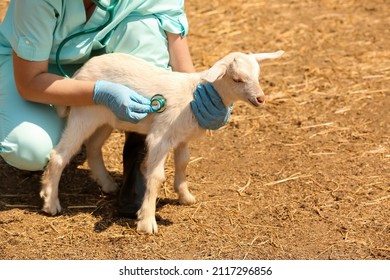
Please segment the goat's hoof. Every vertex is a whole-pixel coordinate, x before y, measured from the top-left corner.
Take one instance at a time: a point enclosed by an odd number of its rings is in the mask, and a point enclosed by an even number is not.
[[[137,232],[145,234],[157,234],[158,232],[158,227],[155,218],[151,218],[153,219],[143,219],[138,221],[137,224]]]
[[[189,193],[184,194],[179,196],[179,200],[180,204],[187,205],[191,205],[196,203],[196,199],[192,194],[188,192]]]
[[[101,185],[101,190],[105,193],[110,194],[115,193],[117,192],[119,188],[118,185],[112,178],[109,174],[95,174],[93,171],[91,174],[92,179],[93,179],[97,182],[100,187]]]
[[[45,202],[42,210],[48,214],[54,216],[61,212],[61,206],[59,200],[60,199],[56,199],[54,203],[50,202]]]
[[[102,187],[102,191],[105,193],[110,194],[116,193],[117,192],[119,188],[117,184],[115,182],[111,182],[113,183],[103,185]]]

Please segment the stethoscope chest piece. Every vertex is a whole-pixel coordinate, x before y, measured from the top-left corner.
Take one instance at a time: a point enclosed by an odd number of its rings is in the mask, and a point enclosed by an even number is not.
[[[160,94],[155,94],[151,99],[151,110],[154,112],[158,113],[162,113],[166,108],[166,99]]]

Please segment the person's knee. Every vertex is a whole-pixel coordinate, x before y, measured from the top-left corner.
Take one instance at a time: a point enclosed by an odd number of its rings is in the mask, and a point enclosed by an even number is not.
[[[53,143],[52,137],[44,130],[41,128],[30,124],[26,124],[13,130],[4,141],[0,143],[0,154],[7,163],[21,170],[36,171],[43,170],[48,162],[50,156],[50,152],[56,143]]]

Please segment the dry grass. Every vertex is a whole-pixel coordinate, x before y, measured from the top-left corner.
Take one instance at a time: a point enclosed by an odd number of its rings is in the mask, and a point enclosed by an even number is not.
[[[188,172],[189,183],[199,202],[191,207],[179,206],[172,190],[172,159],[167,162],[167,179],[160,192],[157,215],[161,233],[155,236],[139,235],[135,232],[134,220],[115,217],[115,198],[102,195],[90,178],[81,153],[66,170],[61,182],[61,197],[66,213],[57,217],[47,217],[39,211],[41,204],[38,194],[40,173],[19,172],[0,161],[0,258],[7,259],[390,259],[390,42],[389,4],[384,0],[365,1],[359,0],[335,1],[294,0],[273,2],[260,0],[238,1],[219,1],[187,0],[186,9],[190,23],[189,42],[195,65],[200,70],[210,66],[223,55],[232,51],[287,51],[282,59],[264,64],[262,68],[261,83],[267,96],[267,107],[261,112],[242,104],[236,104],[230,123],[222,129],[194,142],[191,147],[192,160]],[[117,180],[121,180],[121,154],[123,135],[116,131],[105,147],[105,158],[109,169]]]

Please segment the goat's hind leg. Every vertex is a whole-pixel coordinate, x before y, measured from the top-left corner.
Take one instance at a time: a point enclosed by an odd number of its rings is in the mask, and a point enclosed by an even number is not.
[[[65,129],[59,143],[51,152],[49,162],[43,174],[42,181],[42,186],[40,194],[41,197],[44,201],[43,211],[49,214],[54,215],[61,211],[61,208],[58,196],[58,187],[62,172],[71,159],[80,149],[84,141],[95,131],[99,124],[97,122],[83,121],[83,120],[90,120],[91,118],[85,118],[76,116],[72,119],[70,115]]]
[[[64,165],[64,158],[60,156],[54,148],[50,154],[50,160],[46,168],[41,181],[41,186],[40,197],[44,200],[43,211],[47,213],[52,215],[56,215],[57,213],[61,212],[61,207],[58,196],[58,186],[63,168],[65,167],[66,163]]]
[[[189,154],[188,147],[187,143],[181,143],[175,148],[174,153],[175,174],[174,183],[174,188],[179,197],[179,203],[186,205],[190,205],[196,203],[195,197],[189,192],[188,187],[186,180],[186,170],[189,160]]]
[[[87,150],[87,158],[89,166],[91,169],[92,178],[102,187],[103,192],[108,193],[112,193],[117,192],[118,186],[109,174],[104,164],[102,152],[102,147],[103,145],[110,135],[113,129],[108,125],[103,125],[94,132],[91,136],[85,143]]]
[[[57,147],[51,151],[50,155],[50,159],[42,178],[42,186],[40,194],[41,197],[44,201],[43,211],[51,215],[55,215],[61,211],[61,208],[58,196],[58,187],[61,175],[65,167],[69,162],[73,155],[77,153],[81,146],[83,142],[78,138],[69,139],[68,137],[63,137]]]

